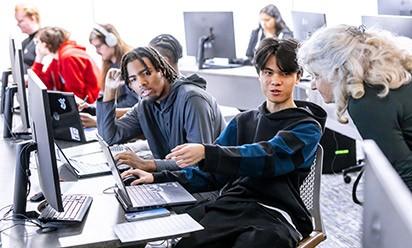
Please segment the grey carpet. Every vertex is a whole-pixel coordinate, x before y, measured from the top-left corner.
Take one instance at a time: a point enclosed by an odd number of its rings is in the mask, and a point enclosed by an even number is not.
[[[319,247],[326,248],[354,248],[361,247],[361,229],[362,207],[356,204],[352,200],[352,192],[353,182],[357,174],[351,174],[353,181],[349,184],[345,184],[341,174],[335,175],[322,175],[321,184],[321,211],[324,227],[327,235],[327,239],[321,243]],[[363,185],[361,180],[358,191],[360,195],[359,198],[361,198],[362,188]]]

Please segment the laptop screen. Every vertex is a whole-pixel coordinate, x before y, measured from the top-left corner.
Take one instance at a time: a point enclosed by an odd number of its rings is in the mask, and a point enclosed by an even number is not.
[[[103,152],[106,158],[113,176],[116,184],[121,194],[125,197],[127,201],[131,203],[130,198],[127,192],[125,185],[124,185],[121,177],[116,165],[115,159],[114,159],[109,147],[109,146],[103,139],[100,135],[96,134],[96,135],[101,146]]]

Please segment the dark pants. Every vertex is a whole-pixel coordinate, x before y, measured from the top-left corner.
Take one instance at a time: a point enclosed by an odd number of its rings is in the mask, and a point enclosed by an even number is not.
[[[189,248],[219,247],[224,248],[233,247],[237,248],[242,247],[296,247],[299,239],[299,235],[289,223],[277,212],[263,207],[255,202],[241,202],[219,200],[201,204],[187,212],[202,225],[205,229],[201,231],[193,233],[188,237],[181,239],[176,246],[176,248]]]

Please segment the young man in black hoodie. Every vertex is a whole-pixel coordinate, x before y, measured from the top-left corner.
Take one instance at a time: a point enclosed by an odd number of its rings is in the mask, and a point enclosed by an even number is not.
[[[309,213],[300,197],[299,187],[307,175],[314,160],[327,115],[323,109],[312,103],[293,100],[293,88],[299,81],[302,72],[296,61],[297,42],[293,40],[277,40],[273,38],[266,38],[261,43],[255,54],[255,66],[258,73],[262,91],[267,100],[257,109],[241,113],[230,122],[214,144],[184,144],[176,147],[166,157],[177,162],[183,169],[179,171],[166,171],[151,174],[140,170],[132,170],[125,172],[123,176],[133,174],[139,176],[132,184],[172,181],[178,181],[192,192],[203,191],[220,188],[220,193],[217,199],[193,208],[188,212],[206,228],[180,240],[176,247],[223,247],[296,247],[299,241],[309,235],[313,229]],[[198,162],[199,167],[185,167]]]
[[[153,47],[139,47],[123,56],[121,63],[121,71],[117,69],[109,69],[106,78],[106,87],[116,88],[122,79],[137,93],[141,96],[142,100],[117,121],[115,117],[115,91],[105,90],[102,101],[97,102],[98,131],[108,144],[123,143],[142,134],[147,140],[155,160],[145,160],[135,156],[130,166],[148,171],[175,170],[180,169],[173,160],[164,160],[165,156],[177,145],[189,142],[200,143],[212,143],[218,136],[225,126],[224,119],[218,107],[216,100],[205,91],[206,81],[196,75],[188,77],[180,77],[170,64]],[[125,163],[127,159],[123,156],[118,163]]]

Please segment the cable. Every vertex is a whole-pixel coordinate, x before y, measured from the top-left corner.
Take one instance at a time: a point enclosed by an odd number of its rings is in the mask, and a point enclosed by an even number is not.
[[[101,192],[104,194],[115,194],[114,189],[118,187],[116,185],[112,185],[114,186],[111,186],[107,188],[106,188]],[[108,190],[112,190],[111,192]]]

